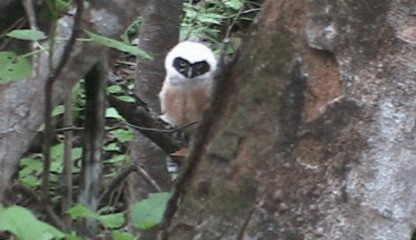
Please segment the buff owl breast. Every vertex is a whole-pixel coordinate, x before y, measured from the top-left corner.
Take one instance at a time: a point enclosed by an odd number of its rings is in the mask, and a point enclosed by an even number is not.
[[[212,51],[206,46],[200,43],[188,41],[184,41],[175,46],[167,55],[165,61],[166,75],[161,92],[159,94],[162,114],[161,118],[172,126],[179,127],[192,123],[201,119],[203,111],[207,104],[211,95],[213,80],[217,65],[217,61]]]

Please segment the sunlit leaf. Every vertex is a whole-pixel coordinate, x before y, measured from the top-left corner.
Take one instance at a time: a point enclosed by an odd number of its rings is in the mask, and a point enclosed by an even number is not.
[[[105,146],[104,145],[104,150],[107,151],[119,151],[120,149],[120,148],[117,143],[111,143],[109,144]]]
[[[93,41],[102,45],[120,50],[121,51],[127,52],[133,55],[139,56],[148,59],[152,59],[152,57],[147,53],[141,49],[137,46],[134,46],[126,44],[125,42],[119,41],[99,35],[88,31],[85,31]]]
[[[6,34],[6,36],[22,40],[27,40],[36,41],[45,39],[48,37],[42,31],[30,29],[17,29],[19,30],[14,30]]]
[[[65,109],[64,106],[65,105],[59,105],[55,107],[52,112],[52,116],[57,116],[63,114]]]
[[[127,95],[122,95],[120,96],[116,96],[116,98],[122,101],[126,102],[130,102],[134,103],[135,101],[136,100],[132,97]]]
[[[107,108],[105,113],[105,117],[108,118],[113,118],[118,120],[122,120],[124,119],[118,112],[115,108],[111,107],[109,108]]]
[[[133,131],[130,129],[118,129],[113,131],[112,130],[112,134],[122,143],[128,142],[132,141],[133,137]]]
[[[89,208],[81,204],[77,204],[69,209],[67,212],[72,218],[76,218],[85,217],[97,219],[99,218],[99,215],[93,211]]]
[[[133,205],[131,215],[132,223],[137,227],[142,230],[146,230],[151,228],[157,225],[161,222],[166,206],[168,200],[171,194],[164,192],[166,193],[155,193],[149,194],[148,198],[138,202]]]
[[[112,238],[115,240],[133,240],[135,239],[134,235],[130,234],[132,233],[126,232],[116,231],[112,231]]]
[[[226,6],[235,10],[238,10],[243,7],[244,4],[242,0],[229,0],[224,2]]]
[[[30,187],[33,187],[40,186],[40,179],[32,175],[25,175],[23,176],[19,176],[20,181],[26,185]]]
[[[118,228],[122,227],[125,223],[125,217],[123,213],[117,213],[113,214],[101,215],[98,217],[98,219],[101,223],[101,224],[107,228]]]
[[[12,206],[7,208],[0,208],[0,231],[8,231],[14,234],[18,239],[22,240],[45,239],[43,240],[54,239],[60,239],[64,237],[64,233],[58,230],[54,227],[48,224],[37,219],[28,209],[18,206]]]
[[[13,52],[0,52],[0,84],[3,84],[12,81],[25,79],[31,76],[32,70],[32,66],[29,60],[25,58],[19,56]]]
[[[122,93],[122,88],[120,86],[116,85],[112,85],[112,86],[107,87],[107,91],[110,93],[114,94],[117,93]]]

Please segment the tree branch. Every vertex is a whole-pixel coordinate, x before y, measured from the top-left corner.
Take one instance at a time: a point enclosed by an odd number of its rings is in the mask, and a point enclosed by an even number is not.
[[[116,108],[119,113],[123,116],[130,125],[132,124],[141,128],[140,131],[147,137],[162,149],[168,155],[177,151],[183,147],[183,143],[179,141],[171,134],[164,132],[164,128],[166,131],[166,125],[162,121],[151,116],[150,112],[146,108],[146,106],[138,101],[135,103],[126,102],[122,101],[111,95],[107,95],[107,99],[109,103],[112,107]],[[162,131],[153,131],[156,129],[160,129]]]

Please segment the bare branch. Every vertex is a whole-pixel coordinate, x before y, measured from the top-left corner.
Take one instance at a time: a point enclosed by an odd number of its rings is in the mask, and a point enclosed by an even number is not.
[[[50,151],[52,138],[54,131],[54,127],[52,122],[53,95],[53,91],[52,93],[54,83],[59,77],[63,69],[67,63],[69,59],[70,54],[74,46],[75,42],[80,30],[80,24],[83,12],[83,0],[76,0],[77,10],[74,19],[74,23],[71,35],[62,55],[58,64],[54,71],[50,74],[46,82],[44,91],[45,97],[45,110],[44,114],[45,128],[43,151],[44,157],[44,168],[42,178],[42,198],[45,203],[49,202],[49,179],[51,160],[51,155]]]

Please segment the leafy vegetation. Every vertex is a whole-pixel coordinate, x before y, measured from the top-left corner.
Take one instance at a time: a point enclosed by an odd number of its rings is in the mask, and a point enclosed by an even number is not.
[[[16,206],[4,207],[0,206],[0,231],[6,231],[21,239],[82,239],[75,233],[66,233],[43,221],[44,216],[40,215],[34,210],[29,210],[33,202],[40,204],[38,199],[32,197],[40,194],[43,158],[39,151],[33,150],[21,159],[18,175],[19,184],[23,186],[26,192],[16,198],[16,203],[28,207]],[[244,21],[252,21],[251,13],[259,7],[257,3],[246,0],[232,0],[218,1],[214,0],[198,1],[185,0],[184,5],[184,13],[181,28],[181,39],[197,39],[210,42],[214,46],[218,47],[224,37],[230,37],[234,33],[242,30]],[[107,124],[104,151],[105,179],[109,180],[113,179],[129,164],[128,151],[128,145],[133,139],[133,130],[124,124],[125,120],[114,108],[108,107],[105,114]],[[128,221],[126,209],[126,201],[121,194],[116,200],[105,199],[97,213],[83,205],[76,203],[66,212],[73,221],[85,218],[97,219],[103,230],[110,234],[114,240],[122,240],[139,239],[132,234],[126,231],[125,226]],[[138,229],[143,230],[151,229],[160,223],[170,193],[155,193],[149,194],[148,198],[133,204],[130,213],[130,223]],[[55,143],[51,150],[51,180],[52,186],[51,191],[53,204],[58,208],[62,201],[60,190],[63,171],[64,147],[62,130],[63,114],[69,110],[58,104],[53,111],[53,115],[58,127]],[[32,73],[32,65],[28,56],[49,50],[40,48],[32,52],[21,55],[12,52],[0,51],[0,84],[28,78]],[[136,56],[151,58],[151,56],[132,44],[130,37],[137,34],[137,29],[141,22],[139,17],[125,32],[121,37],[121,41],[104,37],[91,32],[85,31],[91,41],[128,53],[128,57]],[[84,119],[85,99],[85,93],[82,81],[74,87],[72,96],[74,100],[71,110],[75,120],[75,125],[81,125]],[[126,102],[135,102],[134,98],[126,93],[133,88],[133,81],[124,81],[123,83],[111,82],[107,89],[107,94],[111,94]],[[33,42],[45,40],[47,36],[39,30],[19,29],[8,32],[6,36],[10,38]],[[72,176],[78,176],[81,171],[82,150],[77,129],[73,128],[75,136],[73,141],[72,158],[73,163]],[[48,0],[48,5],[56,20],[70,5],[70,1],[60,0]],[[122,78],[133,79],[130,75]],[[38,132],[44,131],[41,126]],[[66,214],[61,211],[60,215]]]

